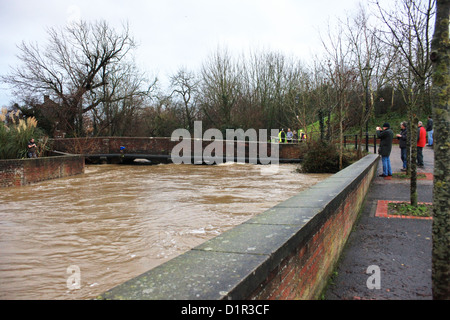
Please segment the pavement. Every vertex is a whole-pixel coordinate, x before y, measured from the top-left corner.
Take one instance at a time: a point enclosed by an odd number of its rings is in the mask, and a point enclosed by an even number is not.
[[[361,215],[350,236],[330,284],[324,294],[324,300],[432,300],[432,285],[431,281],[432,267],[431,257],[432,247],[432,220],[414,219],[410,217],[395,218],[387,217],[382,205],[384,201],[410,201],[410,186],[409,179],[389,178],[378,177],[382,172],[382,166],[380,157],[377,175],[372,182],[365,200]],[[429,173],[428,178],[423,180],[417,179],[418,201],[432,203],[433,195],[433,187],[432,174],[434,170],[434,153],[432,147],[424,147],[424,168],[418,168],[418,173]],[[393,172],[399,172],[402,167],[398,145],[394,145],[390,158]]]

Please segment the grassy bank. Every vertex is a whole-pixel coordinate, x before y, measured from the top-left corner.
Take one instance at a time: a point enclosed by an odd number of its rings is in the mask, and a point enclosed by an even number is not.
[[[407,114],[402,114],[395,112],[390,112],[390,113],[379,115],[372,116],[369,120],[368,127],[369,135],[373,135],[376,134],[376,127],[379,126],[381,127],[385,122],[388,122],[395,133],[400,131],[400,123],[408,120]],[[345,128],[344,135],[358,135],[361,129],[357,126]],[[308,132],[318,132],[320,127],[319,125],[319,121],[317,121],[312,124],[308,126]],[[419,121],[423,122],[424,126],[426,125],[428,114],[423,113],[418,116]],[[335,122],[335,117],[332,116],[331,122]],[[363,134],[365,131],[365,126],[363,129]],[[324,121],[326,122],[326,118]]]

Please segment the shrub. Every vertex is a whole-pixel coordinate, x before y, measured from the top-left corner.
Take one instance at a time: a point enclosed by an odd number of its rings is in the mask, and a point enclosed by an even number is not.
[[[339,171],[339,155],[338,144],[334,144],[323,141],[310,141],[305,153],[300,171],[304,173],[335,173]],[[356,152],[352,151],[344,150],[343,157],[343,169],[357,159]]]
[[[5,108],[0,114],[0,159],[10,159],[25,158],[27,154],[27,144],[30,139],[34,138],[36,142],[43,139],[43,132],[38,128],[36,119],[32,117],[25,119],[19,119],[19,111],[15,112],[11,111],[9,114]]]

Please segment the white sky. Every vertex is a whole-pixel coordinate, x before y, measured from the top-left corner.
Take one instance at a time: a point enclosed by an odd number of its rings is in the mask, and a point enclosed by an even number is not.
[[[333,20],[337,17],[343,18],[347,15],[356,11],[360,0],[197,0],[81,0],[74,1],[48,0],[0,0],[0,74],[4,75],[10,71],[10,67],[20,63],[16,57],[18,53],[17,45],[23,42],[38,42],[42,48],[47,40],[46,27],[56,27],[63,26],[73,19],[81,19],[89,21],[104,19],[119,30],[124,22],[129,23],[131,33],[140,46],[135,50],[138,65],[142,70],[161,79],[166,78],[183,66],[190,70],[197,71],[205,59],[220,46],[226,47],[234,54],[247,53],[251,50],[267,49],[278,51],[301,59],[306,62],[315,53],[323,49],[319,37],[319,30],[326,33],[328,20]],[[9,105],[14,98],[10,95],[9,88],[0,83],[0,106]]]

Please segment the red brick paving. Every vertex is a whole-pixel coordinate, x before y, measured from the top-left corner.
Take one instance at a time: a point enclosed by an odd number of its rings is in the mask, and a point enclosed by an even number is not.
[[[397,203],[406,202],[404,201],[400,201],[382,200],[378,200],[377,205],[376,213],[375,215],[376,217],[387,218],[404,218],[411,219],[428,220],[432,220],[432,217],[418,217],[414,216],[396,215],[392,215],[388,214],[388,203]],[[419,203],[422,204],[432,204],[430,203]]]

